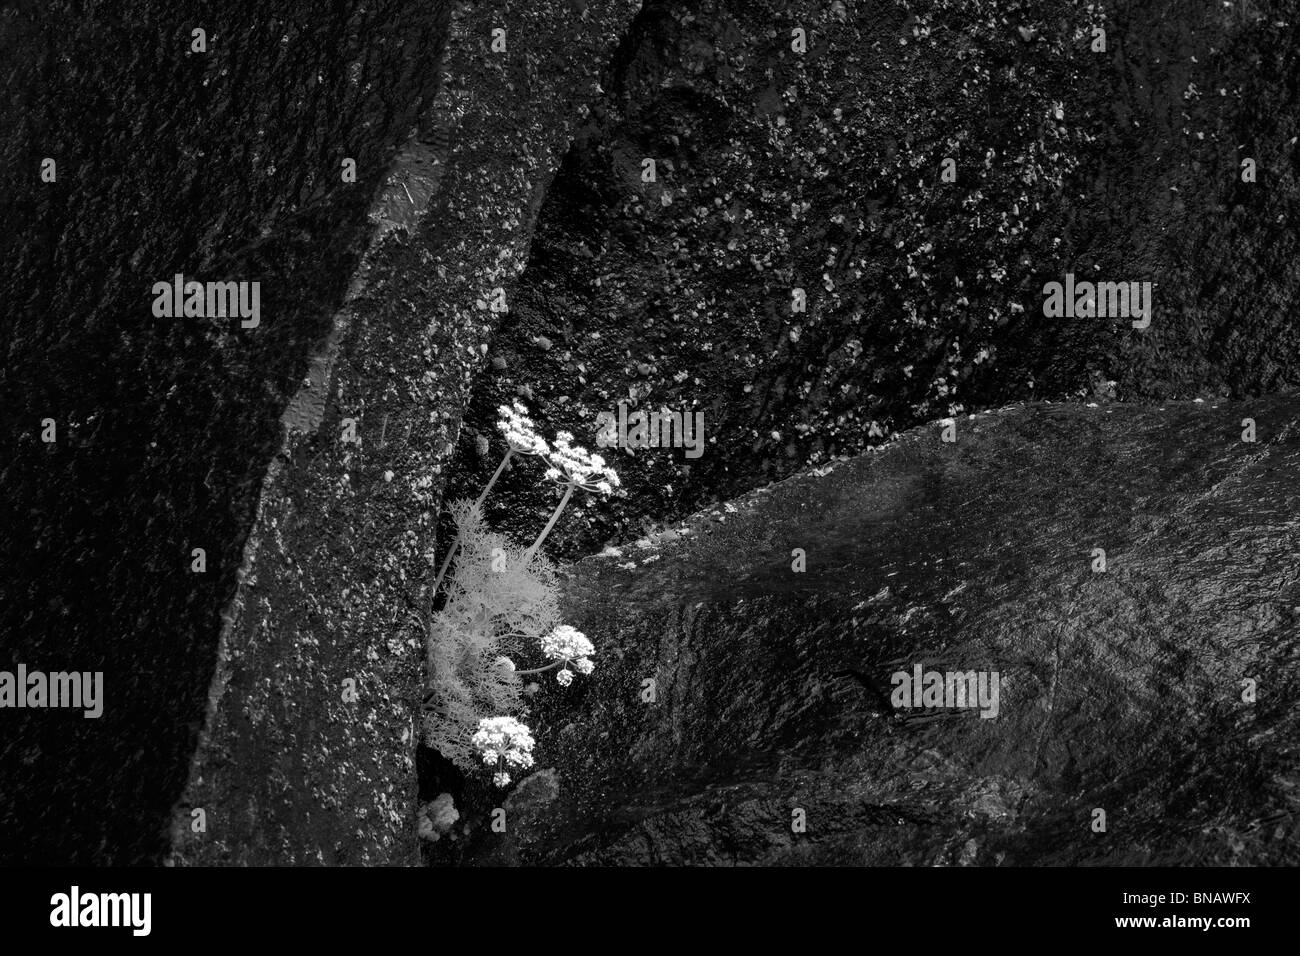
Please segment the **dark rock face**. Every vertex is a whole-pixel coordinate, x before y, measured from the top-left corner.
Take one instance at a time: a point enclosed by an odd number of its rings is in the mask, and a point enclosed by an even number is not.
[[[1297,625],[1300,621],[1300,552],[1294,542],[1300,495],[1300,402],[1294,396],[1218,407],[1183,402],[1165,407],[1036,405],[959,418],[956,443],[945,444],[935,426],[909,432],[880,450],[784,481],[692,519],[662,537],[578,563],[566,588],[567,614],[597,643],[598,669],[567,690],[549,682],[530,718],[555,798],[507,803],[508,837],[484,832],[491,803],[461,806],[462,818],[477,822],[467,859],[586,864],[1295,864],[1297,860]],[[999,672],[1002,692],[995,720],[961,709],[892,708],[891,673],[928,669]],[[1257,419],[1259,443],[1240,441],[1243,417]],[[806,549],[807,572],[792,572],[793,548]],[[1093,571],[1094,547],[1106,550],[1106,572]],[[1242,701],[1247,677],[1257,684],[1257,702]],[[1092,831],[1096,809],[1106,811],[1106,832]],[[806,833],[791,832],[796,810],[806,819]]]
[[[568,559],[876,443],[933,417],[1038,397],[1102,393],[1140,399],[1258,395],[1297,385],[1296,238],[1297,36],[1283,0],[1221,8],[1179,0],[1113,4],[1105,55],[1088,51],[1091,22],[1076,3],[647,2],[286,4],[53,2],[0,9],[0,347],[0,401],[9,448],[0,476],[15,528],[0,540],[0,666],[105,672],[105,716],[7,711],[0,720],[0,862],[189,863],[407,863],[415,857],[415,758],[424,800],[452,790],[462,819],[431,855],[439,861],[850,862],[1293,861],[1286,738],[1295,577],[1283,539],[1293,445],[1289,399],[1229,409],[1053,409],[1000,413],[942,448],[915,432],[879,455],[779,486],[625,573],[610,558],[579,564],[569,597],[572,618],[602,640],[601,670],[582,686],[538,698],[539,735],[555,770],[510,795],[511,840],[481,830],[497,794],[415,751],[420,617],[443,496],[477,490],[492,465],[476,451],[501,402],[521,394],[543,423],[591,445],[598,413],[631,404],[705,411],[708,443],[700,460],[665,450],[616,455],[628,496],[571,510],[548,547]],[[1006,711],[999,721],[894,717],[880,704],[882,673],[901,656],[1007,669]],[[1153,325],[1042,318],[1041,285],[1070,271],[1158,281]],[[152,284],[174,276],[261,282],[261,325],[152,316]],[[550,503],[520,468],[491,501],[497,528],[532,534]],[[1257,416],[1264,445],[1233,445],[1232,416]],[[1084,573],[1092,539],[1117,563],[1105,576]],[[1259,672],[1259,703],[1234,704],[1235,680]],[[1092,806],[1109,810],[1112,830],[1096,837],[1084,825]],[[807,575],[786,571],[792,546],[809,550]],[[808,834],[790,834],[792,808],[807,810]],[[653,707],[638,698],[646,677],[660,681]],[[1258,183],[1240,181],[1247,153],[1259,165]],[[807,52],[790,49],[794,26],[808,30]],[[807,291],[807,312],[791,312],[793,287]]]
[[[8,448],[0,483],[12,519],[0,545],[0,668],[104,671],[105,710],[97,721],[57,712],[5,711],[0,739],[0,860],[134,864],[157,859],[167,844],[167,812],[180,790],[201,722],[224,607],[230,600],[263,475],[280,439],[279,416],[308,370],[310,353],[323,341],[371,227],[364,215],[395,151],[410,137],[434,92],[448,12],[444,3],[382,1],[324,11],[317,3],[230,3],[22,4],[0,11],[0,59],[5,71],[0,112],[0,193],[7,201],[0,233],[0,298],[7,314],[0,330],[0,399]],[[193,279],[261,282],[261,325],[245,331],[235,321],[153,317],[151,287],[177,273]],[[42,158],[55,158],[57,181],[40,182]],[[207,53],[190,53],[195,27],[206,29]],[[194,547],[206,550],[206,573],[190,573]],[[45,417],[57,423],[57,444],[39,439]],[[357,160],[357,183],[342,181],[345,157]]]
[[[1076,3],[831,3],[648,2],[547,196],[517,304],[491,345],[499,362],[486,370],[467,415],[457,492],[479,488],[496,461],[473,454],[475,435],[490,432],[497,404],[522,393],[540,419],[592,442],[599,414],[626,400],[633,407],[701,410],[710,441],[697,461],[666,451],[617,456],[629,496],[600,508],[572,510],[552,539],[553,552],[573,558],[640,531],[642,522],[671,519],[942,415],[1099,389],[1126,399],[1250,396],[1300,384],[1300,333],[1288,307],[1297,295],[1296,238],[1297,33],[1281,6],[1255,3],[1246,15],[1199,3],[1149,2],[1110,5],[1104,21]],[[1154,316],[1145,331],[1117,318],[1044,318],[1043,285],[1069,272],[1083,278],[1154,280]],[[499,494],[496,522],[531,529],[547,505],[523,476]],[[1244,184],[1239,163],[1248,155],[1267,173]],[[790,49],[796,25],[810,33],[806,54]],[[1107,51],[1092,53],[1093,25],[1107,30]],[[792,313],[793,287],[807,291],[807,313]],[[640,181],[645,157],[657,161],[657,182]],[[956,182],[940,178],[946,157],[956,161]]]
[[[498,289],[506,302],[523,267],[539,199],[567,143],[572,119],[595,93],[598,77],[635,10],[627,0],[567,10],[490,4],[459,7],[453,14],[440,87],[426,119],[431,133],[403,150],[373,212],[381,226],[312,377],[286,413],[287,439],[262,491],[260,509],[246,549],[247,573],[230,612],[207,727],[176,815],[173,862],[184,864],[402,864],[416,861],[416,771],[423,609],[443,479],[468,393],[499,315],[489,307]],[[492,30],[505,29],[507,54],[490,52]],[[207,830],[196,834],[191,822],[196,809],[205,812]],[[351,419],[357,441],[345,440]]]

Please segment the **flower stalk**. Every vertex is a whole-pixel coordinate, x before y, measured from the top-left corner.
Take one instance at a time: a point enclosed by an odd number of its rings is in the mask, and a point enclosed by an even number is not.
[[[452,560],[458,549],[461,541],[459,530],[447,553],[429,592],[429,602],[430,608]],[[508,448],[501,462],[475,502],[475,508],[481,508],[492,488],[509,463],[514,452],[514,448]]]
[[[483,717],[483,703],[496,710],[513,710],[518,704],[519,685],[513,678],[555,671],[560,686],[572,685],[576,674],[591,674],[595,649],[585,635],[570,626],[556,623],[555,599],[546,604],[550,562],[536,557],[576,491],[612,495],[620,479],[601,457],[573,444],[572,434],[557,432],[553,445],[539,435],[525,408],[517,401],[511,407],[501,406],[498,427],[508,443],[505,455],[476,500],[452,503],[458,530],[427,593],[424,622],[429,656],[430,693],[425,701],[431,743],[458,762],[472,759],[491,770],[495,786],[509,786],[513,771],[532,767],[534,741],[527,726],[510,715]],[[487,540],[474,537],[482,523],[482,507],[494,486],[516,456],[542,458],[547,466],[544,476],[564,489],[558,503],[533,543],[521,554],[521,564],[498,569],[494,550],[490,572],[485,563]],[[546,665],[518,671],[509,657],[499,656],[489,664],[488,658],[503,641],[538,641]],[[449,602],[435,618],[433,606],[454,559],[462,551],[469,555],[463,575],[459,567]],[[445,623],[447,632],[435,631],[436,621]],[[497,581],[501,569],[514,577]],[[478,720],[477,731],[471,731],[468,719]]]
[[[564,494],[549,520],[537,538],[525,553],[523,558],[525,562],[531,559],[545,539],[549,534],[572,495],[574,490],[577,486],[573,484],[568,484]]]

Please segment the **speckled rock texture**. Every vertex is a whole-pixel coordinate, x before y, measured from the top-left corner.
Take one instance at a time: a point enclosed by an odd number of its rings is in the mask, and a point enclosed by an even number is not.
[[[502,400],[523,395],[539,421],[592,441],[600,414],[617,406],[701,410],[709,442],[702,458],[657,450],[616,456],[628,497],[569,509],[549,542],[551,553],[575,557],[820,462],[857,451],[938,416],[1040,398],[1107,393],[1125,400],[1244,397],[1300,386],[1300,329],[1290,305],[1300,297],[1300,166],[1300,30],[1290,1],[1222,4],[1187,0],[1089,3],[1060,0],[908,0],[902,3],[761,0],[647,3],[546,198],[527,270],[465,418],[455,494],[480,488],[496,462],[473,451]],[[1151,328],[1138,331],[1121,319],[1045,319],[1042,287],[1069,272],[1085,277],[1155,281]],[[500,526],[535,527],[548,493],[522,474],[504,484],[488,515]],[[793,52],[791,30],[808,31],[807,52]],[[1093,25],[1106,29],[1107,50],[1093,53]],[[1240,179],[1245,156],[1258,163],[1257,182]],[[645,158],[656,159],[656,183],[639,179]],[[791,310],[795,287],[806,290],[807,312]],[[941,179],[944,158],[955,162],[955,183]]]
[[[405,149],[375,207],[376,239],[307,392],[324,392],[324,402],[296,401],[280,455],[266,480],[246,555],[247,568],[223,638],[209,726],[194,762],[191,781],[175,814],[175,864],[403,864],[417,859],[415,761],[422,638],[419,623],[444,475],[470,385],[487,352],[487,342],[525,264],[537,207],[582,109],[598,92],[600,75],[637,7],[624,0],[605,4],[461,4],[453,10],[440,85],[424,139]],[[491,50],[495,29],[505,29],[505,52]],[[194,832],[195,809],[206,812],[206,832]]]
[[[1300,39],[1288,0],[1213,5],[1185,0],[602,0],[368,0],[364,3],[17,0],[0,10],[0,425],[7,440],[0,490],[15,520],[0,540],[0,666],[105,671],[105,716],[9,711],[0,716],[0,863],[403,864],[416,861],[417,802],[452,793],[458,814],[425,862],[849,862],[1294,861],[1288,754],[1296,576],[1281,537],[1291,519],[1292,399],[1253,400],[1241,407],[1033,407],[962,423],[955,448],[913,431],[877,455],[824,467],[940,416],[1045,397],[1249,399],[1300,385],[1297,236]],[[653,532],[663,547],[580,563],[570,588],[569,612],[608,647],[594,678],[536,703],[553,766],[510,794],[511,839],[481,831],[496,795],[417,750],[420,632],[445,497],[476,492],[495,464],[494,407],[520,396],[549,433],[564,427],[590,445],[598,413],[628,402],[706,412],[707,452],[611,452],[628,493],[598,506],[575,500],[546,547],[568,561]],[[954,653],[1011,667],[1007,715],[998,722],[895,721],[869,705],[889,655]],[[1153,326],[1042,318],[1041,283],[1069,271],[1157,281]],[[150,287],[173,276],[261,281],[262,325],[152,316]],[[516,468],[489,502],[492,526],[521,539],[536,532],[552,502],[535,476]],[[741,504],[671,541],[679,518],[802,472]],[[1232,705],[1230,683],[1248,666],[1265,675],[1253,710]],[[1105,532],[1114,572],[1085,575],[1090,541]],[[1073,829],[1093,801],[1111,812],[1108,836]],[[646,673],[665,672],[657,711],[633,697]],[[1231,443],[1251,408],[1262,443]],[[791,800],[809,812],[807,836],[789,834]],[[793,546],[809,549],[807,575],[784,573]],[[1088,49],[1095,25],[1109,31],[1105,53]]]
[[[6,443],[0,482],[7,513],[0,548],[0,666],[104,671],[105,711],[97,721],[55,711],[6,711],[0,719],[0,862],[155,863],[170,845],[170,809],[181,792],[204,714],[218,640],[267,466],[282,444],[281,414],[309,372],[373,228],[366,214],[390,164],[432,106],[449,9],[438,0],[386,0],[349,4],[129,0],[112,3],[21,2],[0,8],[0,376],[0,427]],[[153,317],[151,286],[178,273],[195,279],[261,282],[260,325],[246,330],[231,320]],[[39,178],[45,156],[57,161],[54,183]],[[45,417],[58,426],[55,444],[40,441]],[[341,177],[344,158],[357,161],[356,183]],[[205,29],[207,52],[192,52],[195,29]],[[192,572],[194,548],[205,550],[206,571]]]
[[[509,797],[475,788],[460,796],[460,863],[1009,865],[1016,864],[1296,864],[1300,859],[1300,714],[1295,701],[1300,682],[1300,398],[1291,396],[1218,406],[1181,402],[1159,407],[1034,404],[958,419],[955,443],[943,443],[939,426],[919,427],[868,453],[787,479],[611,553],[578,562],[566,586],[566,612],[597,644],[597,670],[566,689],[550,683],[534,699],[539,781],[524,780]],[[998,717],[984,720],[971,710],[897,710],[889,703],[892,671],[927,669],[999,671],[1002,682]],[[507,809],[506,834],[487,827],[494,805]],[[1245,416],[1258,422],[1258,443],[1240,440]],[[792,571],[794,548],[806,549],[806,572]],[[1106,571],[1093,571],[1093,548],[1106,549]],[[1247,677],[1257,682],[1256,703],[1242,701]],[[1106,832],[1092,830],[1096,809],[1106,811]],[[807,832],[792,832],[797,809]]]

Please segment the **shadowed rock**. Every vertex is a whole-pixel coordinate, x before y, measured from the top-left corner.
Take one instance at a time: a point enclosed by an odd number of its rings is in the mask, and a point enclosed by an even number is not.
[[[472,382],[500,314],[492,308],[496,290],[508,295],[526,260],[536,208],[582,107],[597,91],[600,72],[635,11],[630,0],[578,6],[529,6],[499,2],[458,6],[453,12],[439,89],[421,135],[401,152],[371,214],[376,236],[304,388],[288,409],[284,446],[263,483],[258,516],[249,537],[241,586],[227,617],[207,723],[183,798],[175,810],[173,862],[189,864],[402,864],[417,860],[416,753],[423,649],[419,623],[445,469]],[[508,55],[489,49],[496,28],[506,29]],[[207,832],[193,833],[192,810],[205,809]]]
[[[169,811],[181,790],[201,726],[224,612],[231,600],[263,478],[281,443],[280,417],[311,368],[372,229],[365,214],[394,156],[419,125],[436,90],[449,5],[439,0],[378,0],[364,4],[227,2],[21,3],[0,8],[0,299],[0,424],[8,451],[0,468],[0,491],[10,512],[0,543],[0,668],[104,671],[104,713],[97,721],[46,711],[4,711],[0,745],[0,861],[137,865],[159,860],[169,843]],[[251,330],[224,319],[154,316],[152,286],[178,273],[197,280],[260,282],[260,324]],[[57,161],[56,181],[40,181],[41,157]],[[191,30],[206,29],[207,52],[194,52]],[[57,424],[57,442],[40,441],[45,417]],[[191,571],[195,547],[206,552],[204,573]],[[345,157],[356,161],[356,182],[341,177]]]
[[[522,394],[539,421],[593,442],[599,413],[630,407],[702,410],[709,444],[701,459],[655,452],[615,456],[631,498],[570,508],[547,544],[550,552],[576,558],[636,532],[642,521],[670,521],[946,414],[1099,391],[1131,400],[1253,396],[1300,386],[1300,328],[1292,314],[1300,283],[1295,222],[1300,220],[1300,179],[1295,161],[1300,41],[1284,0],[1226,7],[1184,0],[1142,0],[1115,4],[963,2],[835,5],[818,0],[648,0],[546,197],[520,290],[491,347],[499,362],[480,377],[463,428],[454,494],[471,494],[491,475],[495,457],[474,455],[474,437],[491,433],[497,405]],[[1144,331],[1119,318],[1048,319],[1042,286],[1070,272],[1082,278],[1154,280],[1155,313]],[[523,474],[503,484],[488,513],[495,526],[534,527],[550,493]],[[1268,173],[1244,183],[1240,163],[1249,155]],[[1092,53],[1092,26],[1105,24],[1108,51]],[[808,30],[807,53],[790,49],[795,26]],[[656,182],[641,182],[642,159],[656,159]],[[806,312],[794,312],[792,289],[804,289]],[[940,178],[947,158],[956,164],[955,182]]]
[[[916,429],[876,451],[795,477],[688,520],[669,536],[577,563],[566,587],[566,615],[597,643],[597,670],[567,690],[549,681],[532,716],[540,767],[557,772],[558,794],[541,808],[526,800],[510,827],[507,857],[523,862],[662,864],[1277,864],[1298,862],[1300,774],[1296,756],[1300,650],[1300,399],[1285,397],[1217,407],[1191,402],[1156,407],[1049,405],[1010,408],[957,421],[957,442],[944,444],[935,425]],[[891,707],[891,674],[917,665],[942,671],[997,671],[1002,681],[998,716],[985,720],[972,710]],[[460,809],[476,828],[466,859],[499,859],[501,836],[482,833],[491,803]],[[1243,417],[1258,421],[1259,442],[1241,441]],[[793,548],[806,549],[807,572],[791,571]],[[1257,703],[1242,700],[1247,677],[1257,683]],[[1094,548],[1106,551],[1107,571],[1093,571]],[[1105,810],[1106,832],[1092,830],[1095,809]],[[806,833],[791,832],[796,809],[806,817]],[[655,680],[655,701],[645,702],[646,679]]]

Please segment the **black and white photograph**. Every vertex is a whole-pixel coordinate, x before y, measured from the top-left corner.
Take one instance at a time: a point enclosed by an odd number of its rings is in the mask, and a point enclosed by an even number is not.
[[[766,906],[830,906],[816,886],[840,884],[874,923],[932,921],[934,898],[964,898],[1013,942],[1097,932],[1100,939],[1253,941],[1300,849],[1300,6],[1275,0],[0,0],[0,925],[17,932],[194,943],[195,899],[236,912],[307,893],[317,909],[420,906],[483,923],[485,894],[576,897],[629,926],[658,893],[714,899],[716,917],[753,924]],[[293,930],[295,942],[332,939],[324,924]]]

